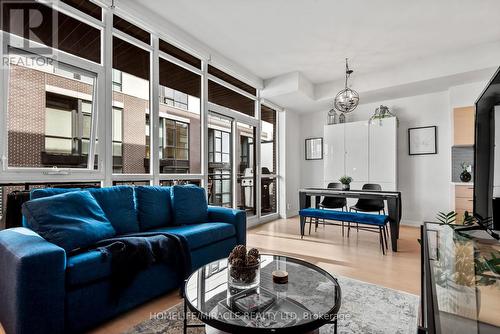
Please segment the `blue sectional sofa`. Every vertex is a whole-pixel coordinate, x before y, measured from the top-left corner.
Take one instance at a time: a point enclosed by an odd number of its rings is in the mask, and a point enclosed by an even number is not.
[[[118,301],[109,299],[111,267],[110,260],[97,250],[90,250],[71,255],[63,248],[48,241],[35,231],[29,217],[25,217],[24,227],[0,231],[0,322],[8,334],[37,333],[72,333],[85,331],[114,316],[156,297],[178,288],[183,280],[180,268],[162,263],[156,263],[136,275],[133,281],[122,293]],[[192,271],[212,261],[227,256],[235,244],[246,244],[246,215],[244,211],[207,206],[205,199],[190,195],[196,188],[179,188],[145,186],[141,187],[118,186],[88,190],[70,189],[42,189],[31,191],[31,203],[39,204],[44,197],[64,202],[63,194],[83,192],[91,194],[115,230],[115,236],[148,232],[166,232],[176,235],[186,243]],[[27,211],[35,216],[41,205],[31,205]],[[43,205],[49,205],[51,201],[45,201]]]

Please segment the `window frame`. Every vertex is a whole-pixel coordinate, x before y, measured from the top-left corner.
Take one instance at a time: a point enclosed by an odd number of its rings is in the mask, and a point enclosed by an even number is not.
[[[250,226],[257,222],[261,222],[277,218],[280,212],[280,194],[283,180],[280,176],[280,113],[282,108],[260,98],[261,87],[256,87],[256,94],[253,95],[208,73],[208,65],[219,69],[230,68],[223,58],[213,57],[200,46],[189,46],[192,41],[166,31],[169,27],[151,27],[147,21],[131,16],[126,4],[115,8],[102,6],[102,20],[99,20],[64,3],[60,2],[52,5],[54,9],[99,29],[101,33],[101,59],[100,64],[54,49],[53,54],[61,62],[96,74],[93,103],[93,118],[91,135],[93,143],[98,135],[99,140],[96,145],[90,146],[99,151],[99,163],[96,170],[91,169],[94,164],[88,163],[87,169],[49,168],[25,168],[7,167],[8,162],[1,158],[8,153],[7,142],[7,98],[0,102],[0,145],[0,161],[4,167],[0,171],[0,181],[17,182],[47,182],[51,183],[64,182],[90,182],[99,181],[104,186],[112,186],[114,182],[144,181],[157,186],[162,180],[201,181],[201,185],[206,187],[208,180],[208,110],[233,118],[234,127],[239,122],[255,126],[255,169],[256,190],[255,215],[248,220]],[[114,36],[150,52],[150,114],[151,123],[150,130],[150,172],[143,174],[113,174],[113,138],[111,133],[113,104],[112,47],[112,37]],[[159,168],[159,107],[160,103],[159,86],[159,58],[165,60],[199,75],[201,82],[200,111],[201,172],[194,174],[161,174]],[[261,216],[260,190],[261,178],[260,146],[261,126],[260,107],[261,103],[277,111],[276,124],[276,169],[272,175],[277,178],[277,212],[269,215]],[[208,101],[208,80],[230,89],[256,102],[254,117],[223,107],[214,108]],[[118,30],[113,27],[113,13],[117,15],[151,34],[150,44],[144,43]],[[201,67],[197,68],[159,50],[159,38],[171,44],[201,60]],[[4,97],[8,97],[8,71],[3,71],[3,76],[0,82],[0,92]],[[234,77],[253,86],[255,81],[251,74],[242,73]],[[0,55],[4,56],[6,40],[4,32],[0,32]],[[233,179],[233,206],[236,205],[234,183]],[[11,35],[13,39],[23,40],[19,36]],[[235,136],[233,132],[232,139],[234,148]],[[228,75],[238,73],[229,70]],[[94,154],[88,154],[93,160]]]
[[[167,61],[200,76],[201,93],[200,100],[200,144],[201,142],[200,159],[201,169],[200,173],[191,173],[187,174],[179,173],[161,173],[160,169],[159,154],[155,154],[155,159],[159,159],[156,164],[158,172],[157,178],[159,183],[162,180],[202,180],[202,185],[205,186],[208,181],[205,177],[207,171],[205,167],[208,157],[206,157],[207,153],[205,146],[206,126],[206,110],[205,97],[207,96],[205,92],[205,83],[206,75],[204,69],[206,66],[206,62],[202,59],[202,68],[197,68],[156,48],[156,60],[157,64],[156,81],[156,86],[158,89],[158,111],[155,120],[157,129],[154,134],[158,137],[157,142],[159,145],[159,115],[160,93],[159,72],[159,63],[160,59]],[[165,41],[170,43],[169,40],[157,35],[153,39],[157,46],[160,38]],[[189,134],[193,130],[189,124]],[[189,160],[191,160],[191,154],[189,151]]]
[[[83,143],[85,140],[90,143],[91,137],[90,133],[88,137],[84,135],[85,118],[89,116],[91,120],[90,124],[92,125],[92,113],[85,112],[82,106],[85,103],[92,105],[91,101],[76,97],[70,97],[75,100],[75,102],[77,109],[69,110],[63,109],[56,106],[48,106],[48,96],[50,92],[46,92],[45,114],[46,118],[48,109],[71,113],[70,120],[71,136],[69,137],[54,135],[48,135],[46,129],[44,135],[45,139],[49,138],[58,139],[65,139],[71,141],[71,152],[67,153],[57,153],[57,151],[48,151],[45,147],[44,153],[51,154],[56,154],[72,156],[79,155],[81,156],[89,154],[84,152],[83,151]],[[75,152],[74,142],[77,141],[77,151]],[[53,95],[60,95],[62,94],[53,93]]]
[[[90,179],[103,178],[104,176],[102,164],[98,164],[97,169],[93,169],[96,148],[99,144],[98,152],[104,152],[103,142],[99,142],[95,145],[90,145],[87,164],[87,168],[31,167],[10,167],[8,164],[8,126],[7,122],[10,72],[10,65],[6,65],[6,67],[3,71],[2,84],[3,103],[1,104],[0,127],[3,133],[0,137],[0,155],[2,163],[2,173],[0,173],[0,180],[24,180],[28,179],[41,180],[50,179],[50,176],[57,175],[58,179],[64,180],[66,179],[73,180],[77,178],[85,181]],[[105,86],[105,74],[104,67],[101,65],[56,49],[51,49],[52,57],[41,56],[45,58],[68,65],[86,75],[90,74],[95,75],[95,81],[93,86],[92,103],[93,117],[91,135],[91,142],[95,143],[95,139],[98,131],[101,138],[104,136],[104,128],[98,129],[98,120],[102,118],[105,99],[104,90],[99,88]],[[24,45],[25,39],[19,36],[0,30],[1,40],[1,47],[0,54],[2,58],[8,53],[9,47],[13,47],[24,52],[14,45]],[[47,47],[31,40],[29,44],[39,47]],[[7,41],[11,41],[10,45]]]

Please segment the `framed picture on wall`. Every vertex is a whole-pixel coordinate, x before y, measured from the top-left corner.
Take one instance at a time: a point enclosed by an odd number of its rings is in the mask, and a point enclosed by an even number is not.
[[[307,138],[309,139],[305,139],[305,159],[308,160],[322,160],[323,158],[323,138]]]
[[[420,155],[437,154],[437,126],[427,126],[423,127],[408,128],[408,135],[409,155]]]

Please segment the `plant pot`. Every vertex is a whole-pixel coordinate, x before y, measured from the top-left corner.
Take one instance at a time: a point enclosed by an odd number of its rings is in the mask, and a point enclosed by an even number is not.
[[[350,184],[342,184],[342,190],[350,190]]]
[[[256,265],[244,266],[235,266],[229,263],[228,262],[227,275],[228,288],[227,291],[227,304],[229,307],[233,307],[234,299],[237,296],[243,293],[247,293],[251,291],[256,291],[258,294],[260,290],[260,260]]]
[[[235,266],[228,263],[228,283],[229,287],[239,290],[245,290],[256,287],[260,284],[260,260],[256,265]]]
[[[460,180],[463,182],[470,182],[472,178],[471,173],[466,170],[464,170],[460,175]]]

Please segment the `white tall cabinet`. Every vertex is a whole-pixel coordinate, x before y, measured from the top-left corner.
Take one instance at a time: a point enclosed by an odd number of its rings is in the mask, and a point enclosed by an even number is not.
[[[387,118],[380,121],[376,120],[370,123],[365,121],[328,125],[324,126],[324,180],[325,186],[331,182],[337,182],[341,176],[345,175],[353,177],[352,189],[360,189],[366,183],[377,183],[381,185],[383,190],[391,191],[397,189],[397,118]]]

